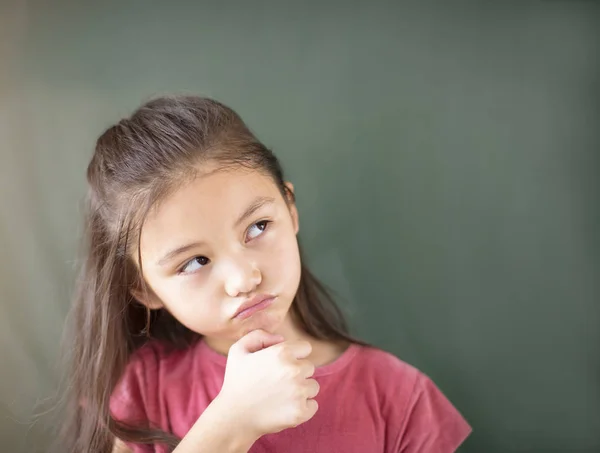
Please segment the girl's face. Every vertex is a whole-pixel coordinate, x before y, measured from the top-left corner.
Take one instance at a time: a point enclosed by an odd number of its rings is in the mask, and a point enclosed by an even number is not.
[[[205,173],[164,199],[149,213],[141,232],[141,256],[145,281],[149,287],[148,296],[136,291],[135,296],[151,308],[166,308],[173,316],[190,329],[205,336],[218,349],[227,350],[228,346],[250,331],[259,328],[272,332],[279,331],[283,323],[290,323],[287,315],[298,288],[301,270],[299,251],[296,235],[298,231],[298,214],[294,204],[284,199],[272,179],[258,171],[243,169],[232,169]],[[248,317],[235,315],[242,305],[257,296],[274,297],[270,305]]]

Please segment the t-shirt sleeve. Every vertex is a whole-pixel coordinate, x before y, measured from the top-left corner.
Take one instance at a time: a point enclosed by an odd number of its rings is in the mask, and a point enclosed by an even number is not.
[[[405,418],[401,428],[399,442],[400,448],[398,453],[454,453],[472,431],[470,426],[445,396],[427,376],[419,374],[416,380],[413,392],[409,400]]]
[[[151,351],[145,350],[134,354],[113,392],[110,401],[110,411],[113,418],[128,425],[139,426],[147,426],[152,418],[153,407],[155,406],[153,398],[156,393],[157,389],[152,387],[157,383],[152,382],[153,370],[156,370],[156,362]],[[155,448],[151,445],[125,443],[134,453],[155,453]]]

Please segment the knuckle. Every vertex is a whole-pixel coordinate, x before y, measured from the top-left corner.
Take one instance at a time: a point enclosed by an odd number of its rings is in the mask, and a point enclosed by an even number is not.
[[[298,376],[298,372],[297,368],[293,364],[285,363],[283,367],[283,372],[286,377],[291,378],[295,378]]]
[[[309,353],[312,352],[312,344],[310,342],[303,340],[300,344],[302,347],[307,349]]]
[[[282,344],[274,346],[276,347],[275,352],[277,357],[282,360],[286,360],[289,356],[289,350],[287,346],[283,344]]]

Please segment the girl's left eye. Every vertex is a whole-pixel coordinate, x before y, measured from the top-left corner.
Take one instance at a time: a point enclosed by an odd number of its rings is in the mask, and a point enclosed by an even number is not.
[[[270,221],[263,220],[254,224],[248,229],[247,236],[247,241],[250,240],[254,239],[262,234],[266,229]]]

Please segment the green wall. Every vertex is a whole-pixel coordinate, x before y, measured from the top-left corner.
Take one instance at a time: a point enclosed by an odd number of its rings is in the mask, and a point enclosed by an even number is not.
[[[12,12],[11,71],[2,91],[8,129],[3,153],[5,181],[2,240],[17,263],[4,273],[3,314],[14,331],[9,340],[20,347],[7,358],[12,379],[3,379],[0,391],[4,445],[41,444],[43,435],[12,420],[25,420],[33,403],[53,390],[57,373],[53,360],[74,272],[85,167],[98,133],[152,95],[176,92],[197,93],[214,97],[234,107],[281,159],[298,192],[302,240],[313,269],[335,290],[356,331],[367,340],[389,350],[430,375],[473,425],[475,431],[462,452],[600,452],[600,117],[600,3],[590,1],[413,3],[389,2],[113,2],[14,2]],[[25,383],[18,376],[32,373],[38,378]],[[21,208],[8,207],[17,199]]]

